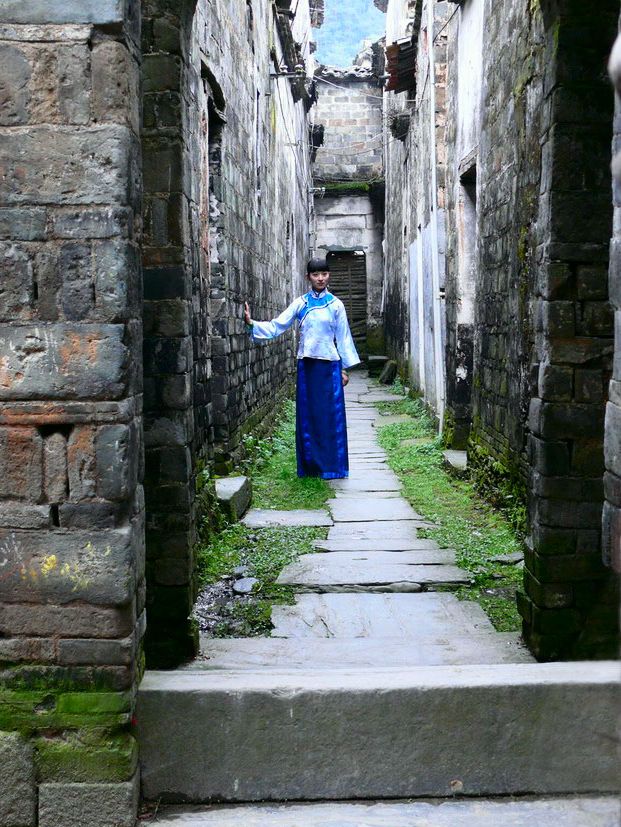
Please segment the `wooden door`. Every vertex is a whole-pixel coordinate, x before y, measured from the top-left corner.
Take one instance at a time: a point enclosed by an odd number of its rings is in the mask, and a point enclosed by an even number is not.
[[[367,307],[366,255],[349,252],[329,253],[330,277],[329,290],[341,300],[345,306],[353,337],[359,352],[366,353]]]

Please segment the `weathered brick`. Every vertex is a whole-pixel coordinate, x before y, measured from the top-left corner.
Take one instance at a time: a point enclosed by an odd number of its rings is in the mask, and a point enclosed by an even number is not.
[[[34,286],[33,263],[30,256],[27,252],[16,245],[8,243],[0,243],[0,318],[6,320],[14,320],[20,318],[29,318],[31,313],[34,299]]]
[[[0,497],[10,499],[25,500],[36,503],[41,501],[43,490],[43,442],[36,429],[27,427],[0,428],[0,465],[3,469],[0,479]]]
[[[112,608],[84,605],[71,605],[63,606],[47,604],[39,605],[30,602],[26,604],[0,604],[0,631],[4,636],[15,635],[54,636],[100,638],[115,638],[125,636],[131,633],[134,627],[133,607]]]
[[[127,385],[126,373],[128,357],[124,328],[119,325],[79,325],[66,323],[52,328],[45,325],[15,327],[4,324],[0,325],[0,339],[7,347],[3,370],[3,381],[0,385],[0,400],[37,399],[94,398],[116,399],[123,395]]]
[[[64,500],[68,493],[67,448],[67,440],[64,434],[60,432],[55,432],[46,437],[44,441],[44,490],[47,501],[53,503],[58,503]]]
[[[97,492],[100,497],[110,500],[125,500],[131,495],[137,483],[139,452],[139,435],[136,427],[134,423],[128,425],[115,425],[105,426],[98,429],[95,440],[95,447],[97,471]]]
[[[47,214],[45,209],[23,207],[25,208],[0,208],[0,239],[16,241],[36,241],[43,240],[46,236],[46,230]]]
[[[39,786],[39,827],[57,827],[61,824],[65,827],[91,827],[96,824],[100,827],[134,827],[137,811],[139,787],[137,774],[131,782],[107,784],[44,783]]]
[[[106,40],[95,45],[91,55],[92,77],[92,104],[94,118],[99,122],[114,122],[128,125],[138,135],[140,128],[140,81],[137,63],[131,55],[125,45],[113,40]]]

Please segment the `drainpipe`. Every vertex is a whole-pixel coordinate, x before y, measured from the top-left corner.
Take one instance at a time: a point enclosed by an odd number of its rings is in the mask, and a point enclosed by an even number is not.
[[[434,16],[434,0],[427,0],[429,57],[430,97],[430,135],[431,191],[430,195],[431,211],[432,278],[433,297],[434,345],[434,359],[437,413],[439,420],[439,433],[443,432],[445,405],[444,368],[444,355],[442,345],[442,315],[443,311],[442,300],[440,293],[438,229],[437,177],[435,73]]]

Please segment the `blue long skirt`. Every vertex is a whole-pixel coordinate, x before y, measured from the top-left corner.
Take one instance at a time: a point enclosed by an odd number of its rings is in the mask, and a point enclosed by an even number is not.
[[[344,393],[341,374],[341,362],[307,358],[297,361],[296,428],[297,471],[299,477],[310,476],[326,479],[345,478],[349,475],[346,415]]]

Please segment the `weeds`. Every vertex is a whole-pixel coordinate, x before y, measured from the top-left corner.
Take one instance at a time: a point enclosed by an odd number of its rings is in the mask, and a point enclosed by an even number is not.
[[[396,403],[382,403],[392,406],[387,410],[410,414],[413,422],[380,427],[379,442],[387,451],[389,463],[401,479],[404,495],[417,511],[439,527],[418,533],[437,541],[441,546],[455,549],[457,563],[472,575],[472,586],[460,589],[457,596],[477,600],[487,612],[497,629],[507,631],[518,629],[520,621],[515,602],[515,591],[521,580],[521,569],[516,565],[498,561],[522,553],[520,539],[506,518],[479,497],[471,481],[454,479],[444,470],[441,440],[435,436],[435,427],[419,400],[403,400]],[[404,446],[404,439],[428,437],[429,442]]]

